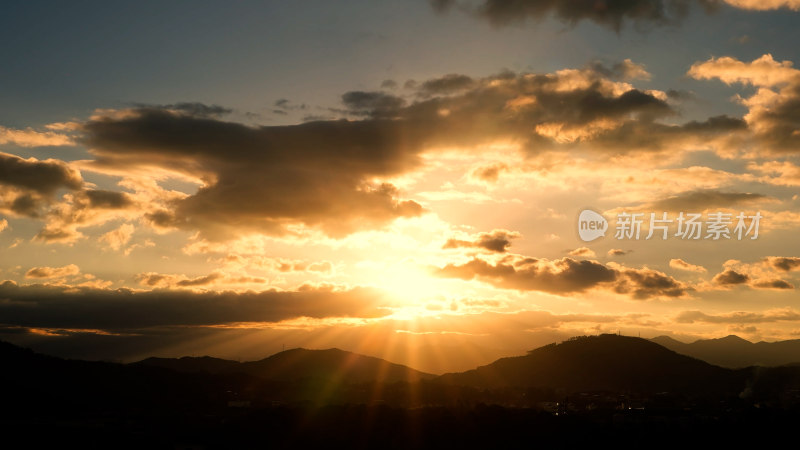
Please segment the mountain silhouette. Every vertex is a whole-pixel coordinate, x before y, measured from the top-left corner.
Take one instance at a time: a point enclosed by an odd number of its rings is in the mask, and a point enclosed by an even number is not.
[[[763,436],[789,432],[800,417],[800,367],[724,369],[674,352],[646,339],[606,335],[574,339],[542,347],[518,357],[504,358],[477,369],[430,379],[430,375],[382,360],[335,349],[319,350],[294,349],[257,361],[242,363],[213,358],[153,358],[131,364],[69,360],[43,355],[0,341],[0,399],[0,432],[9,439],[16,438],[34,448],[71,446],[72,441],[82,448],[370,448],[393,449],[418,448],[529,448],[531,443],[543,446],[569,446],[575,438],[582,445],[595,445],[599,442],[640,442],[642,446],[671,439],[681,443],[698,442],[697,435],[707,436],[709,444],[718,445],[721,438],[744,442],[738,427],[761,443]],[[555,415],[543,405],[563,400],[563,389],[577,392],[604,391],[570,398]],[[620,410],[619,394],[641,394],[621,397],[637,407]]]
[[[445,383],[486,388],[515,387],[546,387],[564,389],[572,391],[618,391],[657,392],[668,391],[695,392],[743,389],[744,385],[742,374],[715,366],[700,360],[682,355],[645,339],[605,334],[576,338],[557,344],[552,344],[530,351],[527,355],[500,359],[491,364],[461,373],[444,374],[439,380]]]
[[[800,340],[788,340],[769,343],[764,341],[753,343],[734,335],[730,335],[722,338],[699,340],[692,343],[684,343],[667,336],[660,336],[650,340],[681,354],[694,357],[715,365],[731,368],[740,368],[752,366],[781,366],[800,362]]]
[[[314,350],[298,348],[284,351],[258,361],[240,362],[208,357],[158,358],[149,358],[133,364],[139,366],[161,367],[184,373],[236,374],[241,373],[271,381],[324,380],[332,380],[349,383],[380,382],[414,382],[435,377],[433,375],[418,371],[402,365],[392,363],[378,358],[356,354],[338,349]]]
[[[185,356],[178,358],[171,358],[151,357],[135,363],[130,364],[133,366],[140,366],[159,367],[183,373],[206,373],[213,374],[231,372],[242,364],[237,361],[216,358],[208,356],[194,357]]]

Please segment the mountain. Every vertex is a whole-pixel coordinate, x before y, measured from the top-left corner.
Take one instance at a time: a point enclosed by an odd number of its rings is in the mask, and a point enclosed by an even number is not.
[[[70,360],[44,355],[4,342],[0,343],[0,396],[11,412],[41,409],[41,405],[55,405],[66,410],[98,410],[108,408],[140,408],[144,405],[158,404],[162,409],[170,407],[188,407],[224,394],[224,389],[207,376],[190,377],[171,371],[153,367],[132,367],[114,363],[92,361]]]
[[[240,362],[208,357],[158,358],[149,358],[133,364],[139,366],[159,367],[185,373],[235,374],[240,373],[272,381],[323,380],[334,380],[338,382],[353,383],[372,382],[377,381],[390,383],[399,381],[412,382],[433,378],[433,375],[418,371],[402,365],[396,364],[377,358],[356,354],[338,349],[312,350],[298,348],[284,351],[258,361]]]
[[[734,335],[730,335],[722,338],[701,340],[690,343],[683,343],[667,336],[661,336],[651,339],[652,341],[681,354],[694,357],[715,365],[731,368],[739,368],[753,366],[780,366],[800,362],[800,340],[788,340],[769,343],[764,341],[753,343]]]
[[[418,377],[413,369],[338,350],[292,350],[246,364],[211,358],[153,358],[133,364],[78,361],[46,356],[0,341],[0,432],[7,441],[19,441],[32,448],[78,447],[83,448],[341,448],[370,449],[512,448],[582,446],[625,442],[643,446],[675,441],[676,445],[694,442],[723,445],[727,439],[758,444],[767,436],[789,434],[799,418],[800,369],[790,367],[735,370],[718,368],[675,353],[647,340],[614,336],[598,336],[545,346],[518,358],[505,358],[472,371],[447,375],[454,381],[493,386],[497,389],[447,385],[437,380],[368,386],[337,381],[341,379],[374,379],[377,372],[387,379]],[[613,389],[617,391],[570,397],[556,415],[547,406],[563,400],[563,392],[531,389],[510,389],[503,386],[540,384],[580,391]],[[751,394],[740,396],[738,390],[718,389],[744,374]],[[226,371],[239,369],[259,373],[269,378],[293,378],[285,382]],[[637,392],[656,394],[623,396],[634,408],[620,409],[620,395]],[[665,396],[662,389],[680,388]],[[310,376],[314,380],[300,381],[297,376]]]
[[[178,358],[169,358],[151,357],[141,361],[130,364],[134,366],[139,366],[158,367],[184,373],[204,373],[215,374],[233,371],[241,365],[239,362],[206,356],[198,357],[190,357],[186,356]]]
[[[559,344],[551,344],[534,350],[523,356],[500,359],[491,364],[465,372],[442,375],[439,380],[445,383],[485,388],[520,387],[546,387],[564,389],[572,391],[590,391],[679,392],[733,392],[743,390],[745,374],[714,366],[703,361],[682,355],[645,339],[613,335],[602,335],[574,338]]]

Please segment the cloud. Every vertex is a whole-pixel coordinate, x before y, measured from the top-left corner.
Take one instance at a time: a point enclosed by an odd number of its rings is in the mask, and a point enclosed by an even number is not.
[[[98,158],[93,170],[113,169],[117,173],[149,167],[158,167],[202,180],[204,184],[194,195],[174,199],[160,208],[154,208],[145,216],[157,226],[200,230],[204,235],[222,239],[234,237],[230,233],[253,231],[275,234],[285,233],[287,226],[299,223],[321,227],[331,234],[344,234],[361,228],[381,225],[395,218],[417,216],[423,213],[423,208],[412,200],[398,200],[399,191],[389,183],[371,183],[366,178],[395,175],[417,165],[416,153],[397,137],[397,123],[374,120],[318,122],[289,126],[255,128],[239,124],[155,109],[139,109],[123,115],[98,117],[85,124],[87,143]]]
[[[511,240],[521,237],[521,233],[502,229],[498,229],[488,233],[484,232],[472,237],[470,240],[450,239],[443,246],[444,249],[464,248],[479,248],[493,252],[504,253],[511,245]]]
[[[575,256],[591,258],[596,257],[596,253],[592,250],[587,247],[580,247],[569,252],[568,254],[571,256]]]
[[[25,273],[25,278],[34,279],[61,278],[62,277],[77,275],[81,272],[78,266],[74,264],[70,264],[62,267],[49,267],[45,266],[32,268]]]
[[[780,186],[800,186],[800,166],[788,161],[767,161],[761,164],[753,162],[749,163],[747,169],[751,171],[763,174],[758,180],[762,182]]]
[[[627,81],[639,79],[646,80],[650,80],[651,75],[646,69],[644,65],[634,62],[630,59],[626,59],[621,62],[615,63],[609,67],[599,62],[594,62],[589,66],[595,71],[613,79]],[[671,92],[666,92],[669,97]]]
[[[45,226],[35,237],[35,239],[48,242],[72,243],[79,239],[84,237],[78,228],[98,225],[117,218],[132,218],[139,215],[139,206],[130,194],[124,192],[103,190],[83,190],[63,195],[63,201],[50,207],[45,216]]]
[[[454,74],[448,74],[438,78],[430,79],[422,83],[418,89],[419,93],[426,96],[437,95],[443,94],[447,95],[466,90],[474,86],[477,81],[466,75],[452,73]]]
[[[152,288],[193,288],[222,285],[234,285],[263,284],[268,281],[264,278],[245,275],[238,275],[225,273],[220,271],[216,271],[209,274],[191,278],[184,275],[170,274],[166,274],[151,272],[137,274],[135,278],[140,285]]]
[[[595,288],[610,290],[617,293],[629,295],[636,299],[644,299],[656,297],[682,297],[691,289],[682,283],[660,272],[649,269],[635,269],[618,266],[607,266],[595,261],[566,258],[554,260],[539,259],[510,255],[494,264],[479,258],[474,258],[463,264],[449,264],[434,271],[437,276],[469,280],[476,279],[500,288],[546,292],[561,295],[582,292]]]
[[[296,273],[305,272],[317,274],[333,274],[335,269],[334,264],[326,260],[311,261],[305,260],[295,260],[283,258],[266,257],[261,255],[243,255],[232,253],[224,257],[222,261],[226,269],[237,271],[243,271],[253,269],[270,271],[278,273]]]
[[[143,107],[119,111],[100,111],[83,125],[84,141],[96,159],[79,163],[82,169],[124,177],[145,176],[192,180],[200,189],[184,196],[145,205],[145,217],[155,228],[199,231],[204,239],[225,240],[251,233],[282,235],[304,227],[321,230],[331,236],[340,237],[360,230],[380,228],[397,218],[420,216],[426,210],[387,181],[420,169],[427,160],[420,157],[444,149],[468,150],[511,140],[530,155],[550,151],[582,149],[609,155],[647,151],[648,158],[657,151],[677,152],[711,145],[718,139],[731,139],[745,124],[739,119],[720,117],[677,125],[659,122],[677,114],[664,92],[638,89],[623,79],[644,78],[647,71],[639,64],[627,60],[609,67],[598,65],[546,73],[503,73],[481,78],[452,74],[418,83],[407,99],[382,92],[352,91],[342,96],[346,108],[339,115],[359,120],[322,120],[295,125],[255,127],[210,117],[198,107],[178,109]],[[477,171],[474,176],[485,181],[495,180],[504,167],[496,166]],[[279,107],[287,107],[288,102],[279,101]]]
[[[333,265],[328,261],[317,261],[313,262],[301,261],[276,261],[276,269],[281,272],[300,272],[304,271],[316,273],[331,273],[333,270]]]
[[[24,159],[15,155],[0,152],[0,184],[7,186],[24,189],[45,195],[50,195],[60,188],[76,190],[82,187],[83,181],[79,172],[62,161],[52,159],[40,160],[33,158]]]
[[[800,320],[800,312],[789,308],[784,309],[774,310],[763,312],[746,312],[742,311],[725,314],[709,314],[699,311],[684,311],[678,314],[674,320],[678,323],[690,324],[698,322],[700,323],[721,324],[738,324],[761,323],[766,323],[782,321],[796,321]]]
[[[118,250],[129,242],[134,231],[134,226],[130,224],[122,224],[119,228],[109,231],[98,238],[98,242],[105,244],[109,249]]]
[[[0,145],[8,144],[23,147],[58,146],[71,146],[75,145],[71,137],[63,134],[57,133],[53,131],[39,132],[29,128],[22,130],[12,129],[0,126]]]
[[[726,269],[713,277],[712,281],[719,285],[727,286],[734,285],[747,284],[751,279],[749,275],[742,273],[736,271],[732,269]]]
[[[728,260],[723,265],[724,270],[713,277],[711,282],[725,289],[739,285],[755,289],[764,289],[787,290],[794,289],[794,285],[779,278],[776,271],[783,272],[791,271],[796,258],[776,257],[767,257],[757,263],[744,263],[738,260]]]
[[[350,113],[361,116],[367,116],[375,118],[389,118],[396,117],[400,112],[406,101],[399,97],[381,92],[350,91],[346,93],[342,96],[342,100]]]
[[[53,159],[41,160],[34,158],[25,159],[15,155],[0,152],[0,198],[0,211],[10,215],[36,218],[44,216],[48,208],[56,199],[57,192],[62,189],[73,191],[80,189],[83,185],[83,179],[78,171],[65,162]]]
[[[247,322],[273,322],[302,317],[318,318],[341,317],[377,318],[387,315],[389,311],[383,308],[375,291],[364,288],[339,291],[328,288],[308,288],[302,291],[220,292],[202,292],[161,290],[151,291],[140,291],[37,285],[20,286],[7,280],[0,285],[0,298],[7,299],[0,303],[0,316],[4,325],[77,329],[119,330],[176,326],[211,326]]]
[[[765,262],[770,266],[781,271],[787,272],[795,270],[800,270],[800,257],[784,257],[770,256],[765,259]]]
[[[621,249],[611,249],[607,251],[607,255],[610,257],[623,256],[631,252]]]
[[[5,219],[0,219],[0,232],[1,232],[8,228],[8,221]]]
[[[689,263],[681,259],[671,259],[669,262],[669,266],[675,269],[693,272],[703,273],[708,272],[706,268],[702,266]]]
[[[791,61],[778,62],[768,53],[748,63],[729,56],[709,59],[710,60],[693,64],[687,74],[697,79],[718,79],[727,84],[738,83],[755,86],[756,92],[747,98],[738,97],[738,101],[749,109],[744,118],[753,134],[759,147],[764,147],[761,153],[792,152],[800,151],[800,113],[800,70],[794,68]]]
[[[794,289],[794,285],[784,280],[780,279],[773,279],[769,280],[759,281],[753,283],[752,286],[759,289],[775,289],[779,290],[790,289]]]
[[[699,212],[710,209],[719,208],[730,208],[736,206],[746,205],[769,198],[764,195],[755,193],[723,192],[715,190],[698,190],[677,194],[673,196],[650,203],[647,207],[655,211],[676,211]]]
[[[530,19],[539,20],[553,16],[564,22],[574,25],[583,20],[589,20],[617,31],[625,24],[631,22],[639,26],[647,25],[662,25],[675,24],[686,16],[691,2],[684,0],[631,0],[622,2],[606,0],[481,0],[476,7],[467,2],[452,0],[432,0],[431,4],[437,12],[443,12],[455,5],[462,9],[487,20],[494,25],[501,26]],[[700,2],[709,5],[706,1]]]
[[[138,104],[134,105],[138,108],[153,108],[174,111],[180,113],[184,113],[195,117],[216,118],[232,113],[234,110],[218,105],[208,105],[198,102],[179,102],[179,103],[160,105]]]
[[[540,21],[549,17],[554,17],[573,26],[584,20],[591,21],[619,32],[626,24],[633,24],[640,30],[655,26],[667,26],[679,24],[688,14],[693,3],[699,4],[705,13],[712,13],[723,3],[739,9],[761,11],[783,9],[800,10],[800,0],[699,0],[695,2],[688,0],[630,0],[626,1],[604,0],[480,0],[476,2],[461,0],[428,0],[436,12],[443,13],[454,7],[487,21],[496,26],[504,26],[529,20]]]
[[[478,180],[485,182],[493,183],[497,181],[501,173],[509,169],[507,165],[503,163],[492,163],[494,164],[485,165],[477,168],[472,171],[471,176]]]
[[[767,10],[788,9],[796,11],[800,10],[800,0],[722,0],[726,3],[737,8],[748,10],[756,10],[763,11]]]

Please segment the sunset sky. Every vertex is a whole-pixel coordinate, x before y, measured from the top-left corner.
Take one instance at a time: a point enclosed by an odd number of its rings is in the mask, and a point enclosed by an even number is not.
[[[573,336],[609,332],[646,337],[669,335],[684,341],[735,334],[752,341],[800,339],[800,0],[568,0],[365,1],[270,2],[20,2],[0,9],[0,281],[0,338],[62,356],[130,361],[150,356],[208,355],[245,359],[263,358],[284,348],[343,348],[434,372],[461,370]],[[761,214],[758,238],[684,239],[675,235],[679,213],[716,214],[745,215]],[[578,235],[578,214],[585,209],[597,210],[610,222],[606,236],[586,243]],[[644,213],[640,239],[615,238],[619,213]],[[650,212],[673,220],[665,240],[659,231],[647,240]]]

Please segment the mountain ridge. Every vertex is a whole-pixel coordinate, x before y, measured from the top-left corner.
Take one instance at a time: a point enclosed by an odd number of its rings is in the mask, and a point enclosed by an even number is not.
[[[203,372],[213,374],[228,374],[241,373],[274,381],[289,381],[299,379],[327,378],[334,377],[352,382],[368,382],[377,381],[390,382],[403,381],[410,382],[433,378],[435,376],[403,365],[394,363],[375,357],[354,353],[336,348],[324,349],[314,349],[296,348],[283,351],[255,361],[240,362],[211,357],[150,358],[130,364],[141,366],[155,366],[187,373]]]
[[[671,391],[700,391],[719,388],[736,389],[742,382],[734,371],[715,366],[695,358],[683,355],[645,339],[607,334],[574,338],[566,341],[537,348],[526,355],[499,359],[492,363],[469,371],[442,375],[439,379],[447,384],[466,385],[481,388],[494,388],[519,386],[560,388],[575,391],[635,391],[648,392]]]
[[[718,366],[735,369],[756,366],[775,367],[800,363],[800,339],[769,342],[761,341],[754,343],[735,335],[729,335],[721,338],[705,339],[700,339],[690,343],[682,342],[668,336],[658,336],[649,340],[669,349],[688,356],[694,357]]]

